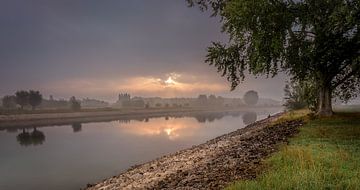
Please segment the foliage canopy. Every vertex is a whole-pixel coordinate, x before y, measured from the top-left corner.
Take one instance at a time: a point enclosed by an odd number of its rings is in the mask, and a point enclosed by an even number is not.
[[[332,115],[331,99],[333,94],[339,95],[342,100],[346,101],[355,96],[360,88],[360,36],[359,32],[360,20],[360,2],[356,0],[240,0],[187,0],[190,6],[198,6],[203,10],[211,9],[213,14],[221,17],[223,25],[223,31],[229,34],[229,41],[225,43],[215,42],[209,47],[206,62],[216,67],[232,84],[232,89],[236,88],[244,79],[246,71],[254,75],[261,75],[274,76],[281,70],[291,75],[294,80],[302,81],[303,80],[316,81],[319,99],[319,114]]]

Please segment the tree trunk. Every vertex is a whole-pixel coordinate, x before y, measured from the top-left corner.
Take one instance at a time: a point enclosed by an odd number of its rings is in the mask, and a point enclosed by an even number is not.
[[[332,92],[329,86],[325,85],[321,86],[323,87],[320,87],[319,98],[319,104],[318,113],[316,113],[320,116],[331,116],[333,115],[332,104]]]

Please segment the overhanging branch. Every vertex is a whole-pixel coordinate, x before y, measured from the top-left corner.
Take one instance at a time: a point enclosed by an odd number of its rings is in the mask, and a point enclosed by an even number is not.
[[[336,88],[347,80],[352,76],[359,72],[360,71],[360,67],[356,67],[358,68],[353,69],[351,72],[346,75],[340,80],[335,83],[331,88],[331,89],[335,89]]]

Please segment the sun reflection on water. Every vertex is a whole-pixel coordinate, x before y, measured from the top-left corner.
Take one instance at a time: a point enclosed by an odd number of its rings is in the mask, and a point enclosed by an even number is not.
[[[133,135],[144,136],[166,135],[168,139],[173,140],[180,138],[184,138],[186,137],[193,136],[197,129],[201,127],[199,123],[195,119],[191,118],[183,118],[182,120],[170,119],[166,120],[163,118],[155,118],[150,120],[152,122],[145,122],[135,121],[127,123],[120,124],[119,126],[123,132]]]

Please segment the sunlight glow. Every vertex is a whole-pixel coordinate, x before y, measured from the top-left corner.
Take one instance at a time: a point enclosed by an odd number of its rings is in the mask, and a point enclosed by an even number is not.
[[[141,136],[149,136],[162,135],[166,136],[170,140],[175,140],[181,138],[185,138],[189,136],[193,136],[196,131],[200,126],[196,120],[190,118],[184,119],[180,122],[176,120],[172,119],[166,121],[161,118],[154,118],[151,123],[143,122],[133,122],[122,124],[119,128],[125,132]]]
[[[176,85],[177,83],[177,82],[173,80],[171,76],[169,76],[167,80],[163,82],[165,82],[165,84],[170,85]]]
[[[165,74],[165,78],[161,78],[164,76],[140,76],[130,77],[125,80],[122,80],[115,78],[111,80],[105,80],[89,78],[84,78],[64,80],[48,84],[44,88],[51,89],[48,91],[56,91],[71,92],[80,96],[86,96],[89,94],[115,94],[121,92],[126,92],[140,96],[160,96],[164,97],[187,96],[196,96],[200,93],[206,92],[211,93],[216,93],[225,91],[229,89],[226,85],[219,83],[209,82],[207,78],[199,78],[199,76],[190,75],[174,73]]]

